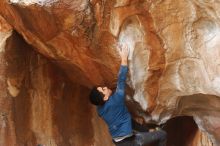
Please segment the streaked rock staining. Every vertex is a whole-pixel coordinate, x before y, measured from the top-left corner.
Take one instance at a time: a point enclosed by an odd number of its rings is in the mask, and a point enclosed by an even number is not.
[[[127,103],[134,119],[143,119],[145,123],[151,123],[161,125],[168,133],[168,146],[220,146],[220,8],[220,2],[216,0],[205,1],[199,0],[184,1],[179,0],[74,0],[0,0],[0,7],[0,94],[0,146],[24,145],[35,146],[40,143],[49,146],[113,146],[112,142],[105,124],[96,114],[95,107],[89,104],[88,95],[92,86],[105,84],[114,89],[117,79],[117,73],[120,63],[117,45],[125,45],[129,47],[129,76],[127,82]]]

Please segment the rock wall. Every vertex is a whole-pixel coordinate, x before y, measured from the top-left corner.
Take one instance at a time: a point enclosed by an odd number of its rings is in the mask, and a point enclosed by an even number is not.
[[[12,110],[13,108],[13,103],[12,98],[8,95],[7,88],[7,80],[6,75],[7,75],[6,71],[7,67],[7,62],[5,56],[5,47],[7,38],[11,36],[12,30],[11,26],[1,17],[0,18],[0,62],[0,69],[1,67],[0,74],[0,118],[0,145],[14,145],[16,144],[15,135],[15,129],[13,119],[13,115],[14,115]]]
[[[10,138],[12,143],[33,145],[39,142],[49,145],[74,145],[93,144],[100,145],[109,143],[111,146],[111,140],[100,140],[99,136],[108,136],[107,131],[103,131],[99,128],[105,126],[95,114],[95,110],[87,102],[87,96],[90,88],[94,85],[104,84],[110,87],[115,87],[120,60],[117,49],[117,44],[128,45],[130,51],[129,58],[128,97],[128,103],[134,117],[141,117],[147,122],[162,124],[175,117],[184,116],[192,117],[198,127],[190,143],[192,145],[216,146],[220,144],[220,107],[220,89],[219,30],[220,3],[215,0],[207,1],[194,0],[190,1],[176,0],[119,0],[73,0],[41,1],[37,0],[27,1],[1,0],[0,5],[0,14],[6,20],[0,25],[11,24],[10,31],[13,30],[20,34],[29,45],[20,40],[16,33],[11,36],[8,46],[9,54],[13,54],[14,58],[7,57],[2,60],[7,61],[10,66],[6,67],[6,63],[2,63],[6,72],[2,72],[3,79],[2,96],[0,104],[6,101],[10,104],[2,104],[3,109],[10,113],[9,117],[11,122],[9,128],[3,130],[11,132],[10,136],[1,136],[5,141]],[[81,135],[87,128],[91,128],[86,134],[85,143]],[[21,129],[27,129],[20,136],[15,133]],[[82,115],[88,123],[79,123]],[[67,124],[62,120],[66,118],[62,113],[67,113]],[[81,106],[77,105],[81,102],[86,111],[81,111]],[[22,51],[16,46],[22,46],[27,49]],[[71,124],[75,120],[75,126],[71,130]],[[78,128],[77,135],[71,133]],[[9,52],[14,47],[14,53]],[[8,34],[3,33],[5,39]],[[25,127],[20,125],[26,123]],[[74,113],[75,117],[70,114]]]
[[[79,145],[83,146],[92,145],[111,145],[111,142],[105,126],[101,122],[101,120],[97,118],[95,111],[89,103],[87,96],[88,96],[88,89],[77,84],[70,82],[60,68],[59,68],[50,61],[35,51],[33,47],[25,43],[21,36],[14,32],[12,34],[10,30],[11,36],[7,34],[5,38],[9,36],[4,52],[4,61],[1,65],[5,68],[3,76],[5,80],[3,86],[1,89],[2,94],[1,95],[1,131],[0,135],[1,141],[1,146],[9,146],[13,145],[24,146],[35,146],[38,144],[43,144],[49,146],[63,145],[68,146]],[[108,141],[97,139],[103,135],[108,139]],[[104,131],[100,131],[100,129],[105,129]]]

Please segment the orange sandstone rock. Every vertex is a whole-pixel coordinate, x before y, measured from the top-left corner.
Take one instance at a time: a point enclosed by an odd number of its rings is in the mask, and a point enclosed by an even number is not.
[[[182,116],[191,116],[199,128],[191,138],[188,143],[194,146],[203,144],[208,146],[220,144],[219,124],[220,107],[220,70],[219,63],[220,49],[219,2],[215,1],[206,2],[196,0],[192,1],[170,0],[159,1],[145,0],[108,0],[104,1],[98,0],[67,0],[45,1],[41,3],[37,0],[30,3],[26,2],[2,0],[0,4],[0,30],[5,38],[10,37],[4,33],[12,29],[16,31],[7,43],[7,54],[8,67],[3,63],[6,73],[2,74],[4,81],[4,86],[1,91],[7,90],[11,98],[15,98],[14,101],[9,100],[12,105],[7,106],[7,111],[11,112],[10,119],[12,137],[8,137],[0,133],[0,138],[4,139],[4,144],[10,141],[19,145],[34,145],[38,143],[43,143],[53,145],[93,145],[112,144],[107,132],[99,129],[105,126],[95,114],[95,110],[87,103],[89,90],[92,86],[104,84],[114,88],[117,80],[117,75],[120,62],[116,44],[128,45],[130,52],[129,56],[128,95],[128,103],[134,117],[141,117],[147,122],[152,122],[158,124],[164,123],[172,118]],[[99,138],[103,135],[107,136],[109,140]],[[14,131],[22,132],[24,128],[24,132],[20,135]]]

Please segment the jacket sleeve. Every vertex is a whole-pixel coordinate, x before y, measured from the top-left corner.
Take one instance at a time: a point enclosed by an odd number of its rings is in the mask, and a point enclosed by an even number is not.
[[[118,98],[122,97],[123,98],[124,98],[125,90],[126,79],[127,77],[128,67],[126,66],[121,65],[120,68],[118,76],[117,86],[115,94],[116,92],[116,95],[120,96]]]

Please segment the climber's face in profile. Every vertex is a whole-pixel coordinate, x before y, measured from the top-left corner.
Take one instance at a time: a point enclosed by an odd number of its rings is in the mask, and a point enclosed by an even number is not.
[[[112,90],[105,86],[103,87],[97,87],[97,90],[103,94],[104,95],[103,100],[106,101],[108,100],[112,93]]]

